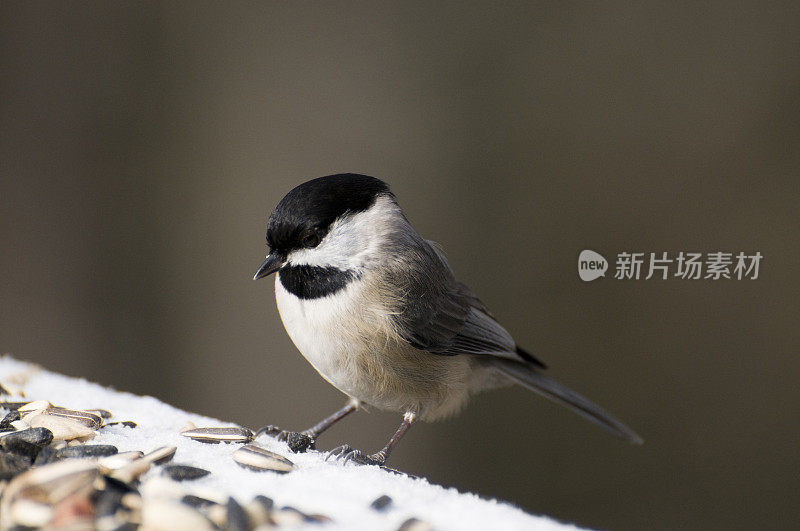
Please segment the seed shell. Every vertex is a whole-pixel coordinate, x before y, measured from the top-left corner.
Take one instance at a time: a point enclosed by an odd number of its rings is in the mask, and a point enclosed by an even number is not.
[[[228,443],[235,442],[249,442],[253,440],[254,436],[253,432],[249,429],[237,427],[208,427],[204,428],[197,428],[184,431],[181,434],[194,440],[207,443],[215,443],[224,442]]]
[[[392,502],[392,498],[387,495],[382,495],[373,501],[370,505],[371,508],[377,511],[381,511],[386,509]]]
[[[0,447],[9,452],[17,454],[32,460],[36,458],[41,449],[51,443],[55,435],[48,429],[40,427],[35,427],[24,430],[10,433],[0,438]]]
[[[178,481],[195,480],[206,476],[211,473],[207,470],[201,468],[185,465],[174,464],[163,467],[163,474],[173,480]]]
[[[79,422],[73,419],[61,416],[46,414],[36,414],[31,416],[26,417],[25,420],[31,427],[41,427],[49,429],[53,434],[54,440],[61,440],[68,441],[76,439],[84,440],[93,437],[95,433],[94,430]]]
[[[276,453],[272,452],[254,444],[249,444],[240,448],[233,452],[233,459],[240,465],[251,470],[262,471],[273,471],[279,473],[288,473],[294,469],[294,463],[286,458]]]
[[[248,527],[248,518],[247,514],[240,504],[232,497],[229,497],[226,507],[227,519],[225,527],[226,531],[247,531]]]

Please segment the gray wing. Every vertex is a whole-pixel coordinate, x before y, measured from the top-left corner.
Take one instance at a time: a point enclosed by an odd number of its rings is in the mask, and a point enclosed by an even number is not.
[[[473,354],[486,356],[485,363],[519,384],[569,408],[617,436],[635,444],[641,444],[643,439],[600,407],[539,371],[544,365],[517,346],[510,335],[492,316],[480,300],[464,285],[456,281],[444,257],[431,242],[422,241],[397,257],[389,277],[392,293],[400,293],[402,303],[396,317],[401,335],[416,348],[439,355]]]
[[[406,255],[406,259],[416,262],[397,269],[406,273],[393,281],[400,284],[399,292],[404,294],[402,309],[397,316],[401,336],[412,344],[415,348],[439,355],[476,354],[491,355],[515,361],[528,361],[544,369],[543,364],[528,353],[519,348],[511,336],[494,318],[482,302],[464,285],[455,279],[443,255],[432,242],[422,241],[418,248]]]

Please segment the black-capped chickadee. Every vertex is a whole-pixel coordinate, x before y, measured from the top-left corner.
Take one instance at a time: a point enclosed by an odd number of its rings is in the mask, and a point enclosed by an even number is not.
[[[305,450],[325,430],[363,404],[404,414],[402,425],[384,448],[371,456],[343,445],[333,453],[361,463],[383,465],[393,448],[417,417],[428,422],[448,417],[463,408],[472,393],[517,383],[569,408],[631,443],[642,443],[638,435],[593,403],[542,373],[546,366],[519,346],[468,287],[458,282],[438,246],[422,238],[410,224],[387,185],[379,179],[357,174],[338,174],[315,179],[297,186],[282,199],[269,217],[266,236],[269,252],[253,278],[257,280],[276,272],[276,301],[285,329],[301,353],[327,381],[351,398],[346,406],[315,426],[301,433],[283,431],[270,426],[264,430],[289,441],[294,450]]]

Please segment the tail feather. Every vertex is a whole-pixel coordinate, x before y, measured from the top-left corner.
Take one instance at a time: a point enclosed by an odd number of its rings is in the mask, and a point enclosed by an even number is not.
[[[588,420],[607,430],[616,436],[634,444],[641,444],[643,441],[641,437],[601,408],[582,396],[526,364],[499,358],[493,358],[493,365],[502,373],[521,385],[555,402],[568,407]]]

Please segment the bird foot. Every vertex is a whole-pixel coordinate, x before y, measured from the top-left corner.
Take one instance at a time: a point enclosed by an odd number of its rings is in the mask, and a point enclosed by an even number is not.
[[[357,449],[353,449],[349,445],[345,444],[331,450],[326,457],[326,461],[332,457],[338,460],[342,460],[345,464],[351,461],[363,465],[371,465],[383,467],[386,461],[386,457],[383,452],[379,452],[369,455]]]
[[[315,442],[315,438],[309,432],[298,432],[283,430],[273,425],[269,425],[257,430],[256,437],[263,434],[273,437],[282,442],[286,442],[293,453],[303,453],[310,449],[316,449]]]

